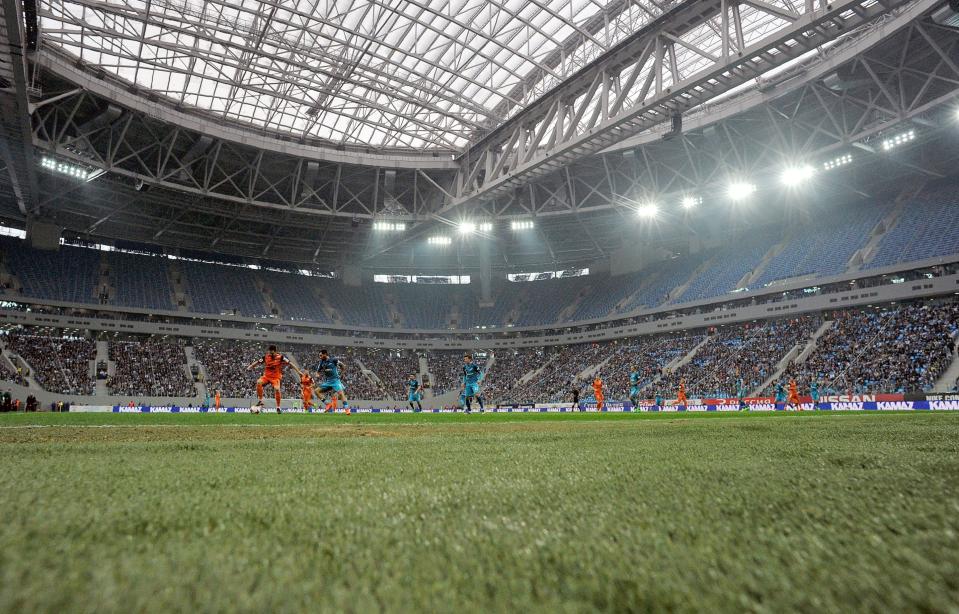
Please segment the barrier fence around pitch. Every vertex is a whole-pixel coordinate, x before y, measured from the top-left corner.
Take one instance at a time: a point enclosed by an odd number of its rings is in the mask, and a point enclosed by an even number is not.
[[[632,406],[628,403],[615,403],[598,410],[595,404],[582,404],[576,407],[547,404],[489,407],[482,412],[474,409],[472,413],[510,414],[515,413],[630,413],[739,412],[739,406],[730,404],[692,404],[684,406],[674,405],[663,406],[649,405]],[[959,400],[918,400],[914,401],[875,401],[800,403],[798,409],[806,411],[898,411],[959,410]],[[253,413],[249,407],[226,407],[217,412],[211,408],[201,407],[155,406],[112,406],[112,413],[223,413],[234,414]],[[436,409],[412,410],[408,408],[351,408],[351,413],[364,414],[397,414],[420,413],[427,414],[450,413],[464,413],[461,409]],[[794,411],[795,406],[779,403],[748,404],[748,410],[759,412]],[[282,413],[306,413],[300,408],[283,408]],[[105,411],[100,409],[77,407],[74,411]],[[273,413],[273,409],[263,409],[262,413]],[[341,408],[332,413],[344,413]],[[317,411],[312,413],[320,414],[325,412]]]

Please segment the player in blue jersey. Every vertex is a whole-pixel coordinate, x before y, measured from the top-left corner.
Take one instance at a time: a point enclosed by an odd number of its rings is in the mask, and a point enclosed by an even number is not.
[[[411,410],[416,410],[417,408],[422,412],[421,398],[422,400],[422,386],[416,378],[414,374],[410,374],[406,384],[408,388],[408,402]]]
[[[339,359],[331,357],[326,349],[322,349],[320,353],[320,361],[315,368],[318,378],[321,382],[318,388],[324,399],[328,394],[331,398],[331,402],[327,404],[325,408],[327,412],[336,410],[338,400],[342,400],[346,416],[352,413],[345,392],[345,387],[341,380],[341,374],[345,370],[345,366]]]
[[[640,374],[638,368],[634,367],[629,377],[630,383],[630,390],[629,397],[634,408],[638,408],[640,401]]]
[[[775,391],[774,403],[777,405],[784,405],[786,401],[786,395],[782,382],[776,384]]]
[[[749,407],[746,403],[745,398],[747,393],[746,386],[744,380],[740,377],[737,381],[737,389],[738,411],[749,411]]]
[[[817,381],[813,381],[810,385],[810,395],[812,399],[813,409],[818,411],[819,407],[819,401],[820,395]]]
[[[483,373],[480,367],[473,362],[472,355],[466,354],[464,357],[464,364],[462,370],[462,385],[460,399],[460,405],[467,413],[471,412],[471,401],[475,397],[480,406],[480,410],[484,412],[484,402],[479,384],[483,377]]]

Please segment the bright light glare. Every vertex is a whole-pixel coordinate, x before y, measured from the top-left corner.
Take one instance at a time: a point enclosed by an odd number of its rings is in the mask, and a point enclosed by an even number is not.
[[[379,231],[404,231],[406,228],[406,224],[401,222],[388,222],[378,221],[373,223],[373,229]]]
[[[896,135],[894,137],[883,139],[882,146],[883,150],[887,151],[915,139],[915,130],[909,130],[909,131]]]
[[[835,168],[849,164],[852,162],[852,157],[850,154],[846,154],[829,161],[825,162],[823,166],[824,170],[831,170]]]
[[[486,222],[479,224],[479,230],[482,232],[492,232],[493,230],[493,224],[489,222]]]
[[[641,206],[637,209],[637,213],[640,217],[648,219],[654,218],[658,215],[659,209],[657,205],[653,203],[649,203]]]
[[[472,222],[460,222],[459,226],[459,230],[460,234],[464,234],[465,235],[474,233],[476,230],[476,224]]]
[[[727,189],[727,194],[731,200],[742,200],[747,198],[753,194],[757,189],[754,184],[746,182],[734,182],[729,185]]]
[[[804,164],[800,166],[788,168],[783,171],[780,177],[782,183],[788,187],[796,187],[806,182],[811,179],[815,172],[812,166]]]
[[[452,238],[445,236],[433,236],[428,239],[428,244],[433,245],[450,245],[452,242]]]
[[[700,197],[692,196],[684,196],[681,202],[683,208],[688,210],[694,208],[702,203],[702,199]]]
[[[64,162],[58,161],[48,157],[43,157],[41,161],[41,166],[54,171],[80,179],[86,180],[90,177],[91,171],[79,166]]]
[[[534,225],[531,220],[522,220],[518,221],[512,221],[510,226],[512,230],[516,231],[519,230],[527,230],[532,229]]]

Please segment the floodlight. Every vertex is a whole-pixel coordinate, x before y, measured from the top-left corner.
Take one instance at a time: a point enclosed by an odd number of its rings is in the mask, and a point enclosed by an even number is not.
[[[847,165],[851,163],[853,158],[850,154],[845,154],[832,160],[825,162],[823,165],[824,170],[831,170],[843,166]]]
[[[688,210],[694,208],[702,203],[702,198],[695,196],[688,195],[682,198],[681,204],[683,208]]]
[[[641,217],[646,219],[650,219],[655,218],[658,214],[659,210],[658,206],[654,203],[648,203],[641,206],[637,209],[637,214]]]
[[[472,222],[465,221],[459,223],[458,229],[460,234],[468,235],[474,233],[476,230],[476,224]]]
[[[727,194],[731,200],[744,200],[753,194],[757,189],[755,184],[744,182],[732,182],[727,189]]]
[[[406,228],[406,224],[402,222],[392,222],[378,221],[373,223],[373,229],[379,231],[404,231]]]
[[[898,146],[915,139],[915,130],[909,130],[906,132],[901,133],[889,138],[884,139],[882,142],[882,147],[885,152]]]
[[[780,179],[783,184],[788,187],[797,187],[811,179],[815,172],[812,166],[804,163],[803,165],[787,168],[781,172]]]

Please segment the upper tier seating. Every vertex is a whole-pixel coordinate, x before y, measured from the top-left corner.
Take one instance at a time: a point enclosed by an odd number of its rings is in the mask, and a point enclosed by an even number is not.
[[[20,281],[22,295],[34,298],[82,303],[96,303],[98,299],[96,293],[99,274],[101,252],[84,248],[63,246],[57,251],[47,251],[30,248],[25,241],[3,237],[0,241],[6,266]]]
[[[169,272],[168,260],[164,258],[112,252],[105,254],[114,288],[116,292],[113,301],[116,305],[154,309],[173,310],[172,289]]]
[[[882,238],[875,256],[866,268],[875,268],[955,254],[959,253],[959,188],[942,188],[923,195],[905,204],[898,223]]]
[[[758,279],[752,284],[752,288],[760,288],[776,281],[810,275],[826,277],[842,273],[856,251],[866,245],[872,231],[891,210],[891,202],[874,202],[847,206],[817,217],[814,224],[797,227],[781,252],[772,258]]]
[[[279,306],[282,316],[290,319],[326,323],[331,321],[324,309],[319,293],[321,283],[314,278],[295,274],[275,273],[271,272],[266,278],[268,287],[274,302]]]
[[[219,314],[236,312],[237,315],[259,317],[270,315],[263,299],[263,292],[257,288],[254,271],[248,268],[184,261],[180,264],[187,292],[192,300],[192,311],[200,313]]]
[[[683,303],[720,296],[733,291],[744,277],[758,266],[764,256],[779,240],[778,234],[762,233],[756,237],[752,237],[712,251],[709,256],[712,264],[693,279],[675,302]]]

